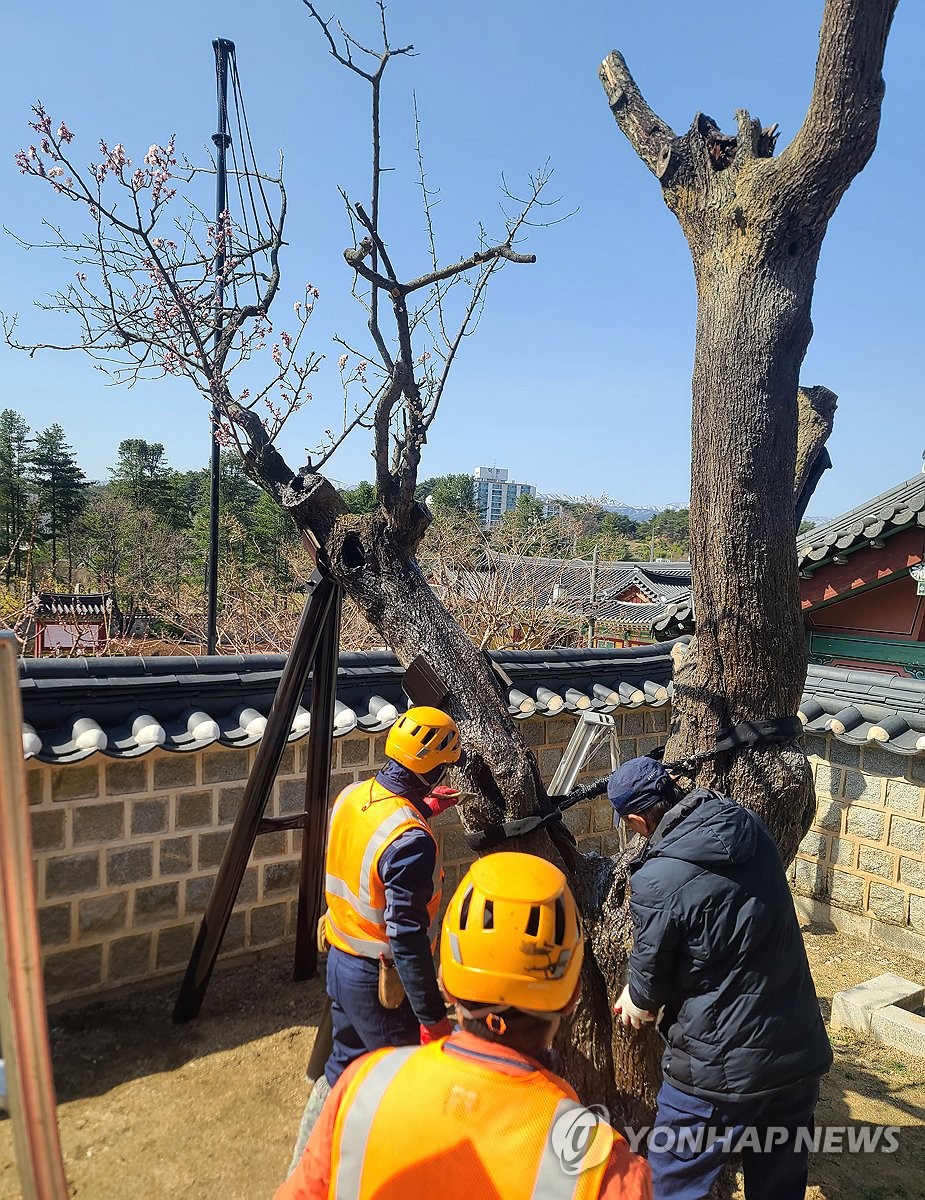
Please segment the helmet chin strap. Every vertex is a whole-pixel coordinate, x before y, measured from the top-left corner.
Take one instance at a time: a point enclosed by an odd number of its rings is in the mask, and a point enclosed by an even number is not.
[[[437,767],[433,768],[428,773],[414,773],[425,787],[432,788],[438,785],[446,775],[449,769],[449,764],[442,764]]]

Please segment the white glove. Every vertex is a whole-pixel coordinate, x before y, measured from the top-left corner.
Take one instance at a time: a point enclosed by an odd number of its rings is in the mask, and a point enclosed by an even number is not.
[[[618,1014],[624,1027],[631,1027],[637,1030],[641,1028],[643,1024],[654,1022],[656,1018],[655,1014],[634,1004],[631,998],[628,985],[626,985],[614,1007],[614,1012]]]

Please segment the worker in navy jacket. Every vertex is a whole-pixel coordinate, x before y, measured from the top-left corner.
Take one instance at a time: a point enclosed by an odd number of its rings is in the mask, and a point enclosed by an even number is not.
[[[719,793],[701,788],[683,794],[660,761],[641,757],[623,764],[609,779],[608,796],[618,816],[647,842],[630,866],[633,942],[626,985],[615,1009],[626,1027],[640,1028],[655,1019],[667,1043],[663,1057],[663,1080],[650,1147],[654,1200],[697,1200],[708,1195],[732,1148],[742,1151],[746,1200],[803,1200],[819,1078],[831,1067],[832,1055],[777,844],[759,817]]]

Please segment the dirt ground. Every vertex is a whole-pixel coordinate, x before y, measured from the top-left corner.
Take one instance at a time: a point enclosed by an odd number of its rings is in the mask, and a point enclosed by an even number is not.
[[[53,1018],[51,1027],[62,1141],[72,1196],[85,1200],[212,1200],[256,1200],[270,1197],[284,1174],[307,1089],[302,1077],[321,1003],[321,983],[293,984],[288,955],[221,972],[213,979],[201,1017],[187,1026],[172,1026],[173,986],[105,1003]],[[813,1200],[925,1200],[925,1061],[839,1031],[832,1034],[836,1065],[825,1080],[816,1121],[825,1125],[864,1123],[899,1126],[899,1149],[895,1154],[813,1156],[808,1196]],[[925,978],[925,965],[835,933],[807,928],[806,943],[826,1017],[833,993],[889,969],[914,980]],[[0,1200],[20,1197],[8,1119],[0,1121]]]

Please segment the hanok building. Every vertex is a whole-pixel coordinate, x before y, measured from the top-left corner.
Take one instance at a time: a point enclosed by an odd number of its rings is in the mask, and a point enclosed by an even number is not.
[[[879,743],[901,754],[925,751],[925,681],[925,650],[925,475],[921,473],[831,521],[797,537],[801,603],[806,630],[808,669],[800,713],[808,732],[832,734],[851,744]],[[690,592],[665,604],[652,623],[652,635],[659,641],[693,633],[695,622]]]
[[[578,644],[614,648],[652,644],[652,623],[669,602],[690,592],[690,563],[598,561],[597,565],[586,559],[560,559],[510,555],[491,552],[453,577],[453,590],[467,602],[486,605],[509,616],[508,636],[513,643],[529,639],[518,634],[543,629],[548,633],[548,645],[571,646]]]
[[[831,522],[808,532],[797,540],[802,605],[806,622],[808,655],[811,663],[888,670],[916,678],[925,678],[925,571],[920,571],[925,557],[925,475],[920,474]]]
[[[37,657],[50,654],[63,655],[100,654],[105,653],[110,636],[119,629],[121,618],[111,593],[62,593],[41,592],[34,594],[29,615],[33,624],[34,652]]]

